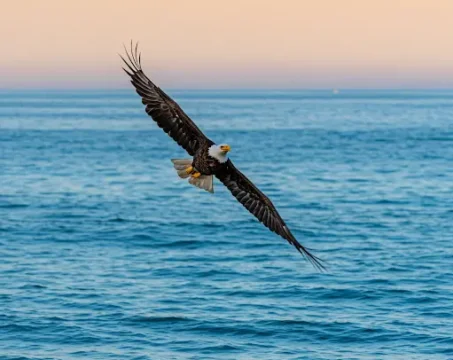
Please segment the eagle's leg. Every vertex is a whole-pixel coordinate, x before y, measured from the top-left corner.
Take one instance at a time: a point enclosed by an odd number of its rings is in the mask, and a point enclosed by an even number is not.
[[[187,174],[191,174],[194,170],[193,166],[191,165],[189,165],[185,170]]]
[[[191,175],[193,178],[199,178],[201,175],[201,173],[196,171]]]

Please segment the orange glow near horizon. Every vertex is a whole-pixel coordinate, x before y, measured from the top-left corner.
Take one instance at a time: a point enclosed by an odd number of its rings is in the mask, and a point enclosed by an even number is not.
[[[0,61],[0,88],[78,87],[97,88],[123,88],[128,86],[127,78],[121,73],[121,63],[117,54],[123,52],[122,45],[132,39],[140,41],[144,70],[161,86],[171,88],[388,88],[453,87],[453,1],[447,0],[321,0],[317,1],[305,0],[232,0],[228,1],[194,0],[138,1],[115,2],[106,0],[76,1],[46,0],[19,0],[3,5],[0,17],[0,38],[2,46]]]

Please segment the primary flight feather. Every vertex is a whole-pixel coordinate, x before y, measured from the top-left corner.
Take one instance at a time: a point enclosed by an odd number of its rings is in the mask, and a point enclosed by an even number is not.
[[[123,68],[131,78],[131,82],[142,99],[142,103],[146,106],[145,110],[160,127],[193,157],[192,159],[172,159],[173,164],[180,178],[189,178],[189,183],[202,189],[213,192],[213,180],[214,176],[222,182],[242,205],[269,229],[279,235],[291,244],[315,266],[320,269],[325,268],[320,260],[296,240],[270,200],[243,174],[236,168],[228,157],[228,153],[231,149],[229,145],[223,144],[218,145],[208,138],[203,133],[174,100],[152,82],[143,72],[141,66],[141,56],[138,52],[138,43],[134,48],[131,43],[131,50],[126,52],[127,59],[121,57],[128,68]]]

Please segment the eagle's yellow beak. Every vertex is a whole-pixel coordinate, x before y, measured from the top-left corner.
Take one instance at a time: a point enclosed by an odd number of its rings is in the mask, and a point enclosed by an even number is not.
[[[228,145],[223,145],[219,147],[221,148],[220,149],[224,152],[226,153],[230,151],[231,149],[232,148]]]

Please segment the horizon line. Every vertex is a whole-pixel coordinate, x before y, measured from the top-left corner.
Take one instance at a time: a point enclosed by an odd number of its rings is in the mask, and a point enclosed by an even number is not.
[[[294,91],[337,91],[365,91],[426,91],[430,90],[435,91],[453,91],[453,85],[450,87],[334,87],[306,88],[302,87],[298,88],[294,87],[225,87],[221,88],[199,87],[169,87],[165,88],[159,87],[164,91],[220,91],[218,92],[230,91]],[[76,87],[15,87],[7,88],[0,87],[1,92],[9,91],[13,92],[22,91],[125,91],[132,90],[134,93],[134,88],[130,87],[113,87],[109,88],[101,87]]]

